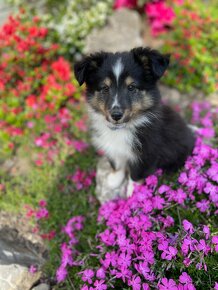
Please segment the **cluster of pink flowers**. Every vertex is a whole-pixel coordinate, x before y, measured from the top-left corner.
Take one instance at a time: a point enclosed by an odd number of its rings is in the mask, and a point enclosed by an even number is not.
[[[123,8],[123,7],[131,9],[135,9],[144,10],[149,20],[151,27],[151,31],[154,37],[155,36],[156,36],[162,33],[163,33],[172,26],[175,16],[175,14],[172,8],[173,7],[168,6],[166,2],[167,1],[162,0],[152,1],[144,1],[143,7],[140,7],[137,0],[116,0],[114,3],[114,8],[117,9]],[[184,0],[177,0],[175,4],[182,4]]]
[[[47,240],[51,240],[55,237],[56,233],[54,230],[50,230],[52,231],[46,233],[41,230],[39,222],[49,218],[49,212],[47,208],[47,202],[44,200],[40,200],[37,207],[35,208],[34,208],[27,204],[24,207],[26,211],[26,218],[30,219],[34,219],[36,223],[36,225],[33,229],[33,232],[36,233],[40,233],[41,238]]]
[[[180,217],[180,210],[186,211],[191,207],[196,211],[211,217],[218,214],[218,149],[213,147],[205,138],[213,137],[215,132],[211,133],[213,128],[213,121],[217,120],[218,110],[212,109],[208,103],[193,103],[192,107],[193,113],[193,123],[198,124],[196,145],[191,156],[187,160],[183,169],[178,176],[177,182],[162,183],[163,176],[160,169],[155,175],[147,177],[144,185],[136,185],[133,196],[127,199],[120,199],[108,202],[100,207],[98,221],[105,223],[107,228],[98,235],[100,245],[96,248],[100,251],[97,256],[100,262],[99,267],[94,269],[89,268],[80,272],[82,281],[86,283],[80,289],[85,290],[116,288],[116,283],[120,281],[134,290],[157,288],[162,290],[183,289],[196,289],[191,277],[187,273],[190,266],[200,270],[207,271],[206,258],[218,252],[218,233],[211,233],[210,226],[203,224],[195,225],[190,221]],[[175,268],[178,263],[183,271],[177,279],[166,274],[171,268]],[[169,210],[174,207],[178,211]],[[157,261],[161,261],[161,266]],[[213,286],[217,288],[217,283]]]
[[[162,33],[166,31],[166,29],[172,26],[174,18],[175,18],[175,14],[172,8],[167,5],[164,1],[157,1],[159,2],[147,3],[145,6],[145,12],[148,17],[149,21],[150,21],[151,29],[152,34],[155,36]]]
[[[78,169],[73,175],[68,177],[68,179],[72,181],[75,185],[76,189],[79,190],[90,187],[95,176],[95,172],[94,171],[88,172],[83,171],[80,169]]]
[[[83,225],[84,219],[82,216],[76,216],[72,218],[71,218],[63,228],[62,231],[66,234],[68,238],[68,242],[61,245],[61,263],[59,267],[56,272],[56,278],[58,282],[60,282],[64,281],[68,273],[67,267],[77,266],[81,264],[77,262],[74,259],[78,254],[74,247],[78,242],[76,235],[77,232],[82,230],[83,229]]]
[[[51,115],[47,114],[44,118],[44,127],[42,133],[38,136],[36,136],[34,142],[35,146],[39,148],[41,152],[39,152],[35,161],[36,165],[40,166],[43,165],[45,160],[50,163],[54,161],[56,157],[60,155],[60,146],[66,146],[69,153],[74,153],[75,151],[80,152],[84,152],[88,148],[88,144],[82,140],[78,140],[74,133],[77,130],[87,131],[83,119],[76,122],[73,119],[72,112],[68,108],[64,107],[59,110],[55,115]],[[34,124],[32,121],[31,126],[33,132],[34,130]],[[74,127],[74,132],[70,132],[70,128]]]

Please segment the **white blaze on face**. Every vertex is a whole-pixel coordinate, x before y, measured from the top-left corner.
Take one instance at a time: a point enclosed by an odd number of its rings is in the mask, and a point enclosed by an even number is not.
[[[121,58],[119,58],[116,62],[112,68],[114,74],[116,78],[117,83],[118,85],[119,79],[119,78],[124,68],[123,64],[121,60]],[[112,108],[116,106],[119,106],[118,97],[116,93],[114,100],[113,105],[112,103]]]
[[[124,67],[122,63],[121,58],[119,58],[114,65],[112,69],[117,81],[117,84],[119,79],[119,78],[124,68]]]
[[[115,107],[119,107],[118,96],[116,93],[114,100],[112,104],[112,109]]]

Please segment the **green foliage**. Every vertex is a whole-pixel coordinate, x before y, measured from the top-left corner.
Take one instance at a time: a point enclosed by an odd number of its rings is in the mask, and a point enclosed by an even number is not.
[[[63,52],[74,56],[77,52],[81,52],[84,46],[84,40],[93,28],[101,26],[105,23],[107,17],[112,11],[112,7],[113,1],[111,0],[102,1],[94,0],[65,0],[61,1],[53,0],[43,0],[38,3],[27,1],[29,0],[9,0],[10,4],[15,4],[26,9],[30,15],[35,14],[40,15],[43,23],[46,26],[53,29],[53,33],[49,36],[54,40],[59,39],[62,44],[61,48]]]
[[[218,11],[217,1],[195,1],[185,0],[182,6],[174,3],[174,1],[169,1],[175,12],[176,16],[174,22],[173,29],[168,32],[166,42],[163,48],[165,52],[171,53],[171,68],[166,75],[165,80],[166,83],[183,91],[189,91],[195,88],[203,91],[208,94],[214,92],[218,89],[218,49],[217,45],[218,39],[218,23],[217,19]]]

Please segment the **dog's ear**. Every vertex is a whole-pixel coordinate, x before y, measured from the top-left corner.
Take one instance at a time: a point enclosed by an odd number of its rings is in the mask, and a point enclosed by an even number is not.
[[[103,60],[107,57],[107,53],[103,52],[99,52],[99,53],[92,54],[83,58],[83,59],[75,63],[74,68],[74,73],[77,80],[80,86],[85,82],[87,81],[87,77],[92,73],[97,71],[103,62]]]
[[[169,64],[170,59],[170,55],[168,54],[162,54],[158,51],[157,50],[153,50],[147,47],[146,48],[140,47],[137,48],[133,48],[131,52],[132,52],[136,61],[137,61],[144,66],[143,67],[147,70],[148,69],[152,72],[153,76],[156,80],[160,78],[163,75]]]

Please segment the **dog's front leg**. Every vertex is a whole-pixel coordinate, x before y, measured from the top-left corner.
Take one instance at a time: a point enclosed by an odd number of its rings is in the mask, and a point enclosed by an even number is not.
[[[123,160],[118,160],[114,161],[111,159],[109,159],[109,161],[113,170],[112,172],[108,174],[107,180],[107,184],[110,188],[114,189],[120,187],[123,182],[126,176],[126,162]]]

